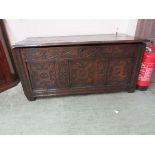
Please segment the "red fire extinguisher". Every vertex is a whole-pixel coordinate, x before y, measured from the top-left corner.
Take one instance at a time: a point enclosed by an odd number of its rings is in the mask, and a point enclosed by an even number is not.
[[[141,66],[138,79],[137,84],[137,89],[140,90],[144,91],[147,90],[150,83],[151,76],[155,67],[155,53],[151,52],[154,50],[155,50],[155,45],[151,45],[147,47],[146,46],[146,50],[143,57]]]

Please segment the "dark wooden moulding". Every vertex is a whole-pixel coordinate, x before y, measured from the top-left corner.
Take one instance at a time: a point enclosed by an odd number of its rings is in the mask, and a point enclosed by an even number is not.
[[[26,96],[29,100],[33,100],[38,97],[57,96],[76,94],[105,93],[125,91],[130,92],[134,92],[136,87],[136,83],[141,62],[143,54],[145,50],[146,45],[145,43],[147,40],[137,38],[122,34],[116,35],[110,34],[108,35],[87,35],[79,36],[45,37],[39,37],[29,38],[23,41],[19,42],[13,46],[13,55],[19,76]]]

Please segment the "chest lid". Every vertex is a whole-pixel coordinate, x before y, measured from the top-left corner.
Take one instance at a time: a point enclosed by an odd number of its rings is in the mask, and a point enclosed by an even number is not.
[[[147,42],[150,40],[135,37],[124,34],[117,34],[119,35],[113,34],[98,34],[96,35],[82,35],[66,36],[62,36],[44,37],[34,37],[26,38],[25,40],[18,42],[14,45],[13,44],[13,48],[22,47],[32,47],[53,46],[70,45],[84,45],[95,44],[112,43],[136,43]]]

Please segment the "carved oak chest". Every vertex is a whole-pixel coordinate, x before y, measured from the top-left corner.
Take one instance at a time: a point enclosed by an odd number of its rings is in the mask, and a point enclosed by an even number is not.
[[[117,35],[88,35],[80,36],[46,37],[39,37],[29,38],[14,45],[13,54],[20,79],[26,96],[29,100],[33,100],[37,97],[52,96],[57,96],[75,94],[101,93],[114,92],[125,91],[132,92],[135,90],[136,82],[140,66],[141,61],[145,48],[145,40],[121,34],[116,36]]]

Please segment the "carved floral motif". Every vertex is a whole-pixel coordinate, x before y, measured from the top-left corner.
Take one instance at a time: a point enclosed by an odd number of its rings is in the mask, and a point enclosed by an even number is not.
[[[132,69],[132,62],[133,62],[131,58],[127,58],[129,59],[121,59],[110,61],[110,63],[108,73],[108,84],[117,84],[117,85],[129,83],[127,82],[129,81]]]
[[[71,61],[70,64],[70,76],[71,80],[70,80],[72,88],[73,87],[78,86],[87,86],[104,85],[105,83],[106,76],[107,64],[107,60],[103,59],[99,60],[87,60]]]
[[[32,82],[31,82],[34,88],[37,89],[48,89],[61,88],[68,87],[69,84],[67,83],[69,74],[67,69],[68,65],[67,61],[60,61],[56,62],[52,61],[45,61],[43,62],[34,62],[28,63],[28,65],[30,76]]]

